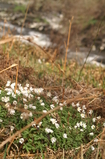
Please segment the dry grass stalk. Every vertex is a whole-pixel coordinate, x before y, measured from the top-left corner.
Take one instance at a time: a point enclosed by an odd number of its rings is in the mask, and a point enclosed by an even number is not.
[[[18,64],[12,64],[11,66],[7,67],[7,68],[2,70],[1,72],[0,70],[0,73],[5,72],[5,71],[14,67],[17,67]]]
[[[63,159],[64,159],[64,148],[63,150]]]
[[[17,69],[16,76],[16,80],[15,91],[15,95],[16,93],[17,86],[18,74],[18,66],[17,64]]]
[[[21,29],[20,35],[22,35],[22,30],[24,26],[27,15],[30,5],[30,0],[29,3],[27,7],[24,19]]]
[[[81,159],[83,159],[83,145],[81,143]]]
[[[98,159],[99,151],[99,145],[97,149],[96,158],[94,159]]]
[[[66,69],[67,57],[68,50],[70,38],[71,26],[73,20],[73,16],[70,22],[69,28],[68,37],[66,48],[65,58],[64,65],[64,73]]]
[[[51,55],[51,60],[50,58],[49,62],[54,63],[54,62],[56,58],[57,53],[57,49],[56,48],[52,56]]]
[[[99,149],[100,149],[102,153],[101,152],[102,156],[102,159],[105,159],[105,127],[103,131],[103,132],[99,141]]]
[[[4,39],[5,40],[0,40],[0,43],[1,45],[12,41],[14,37],[12,35],[12,37]]]
[[[7,21],[5,20],[7,19],[4,19],[4,23],[3,32],[3,36],[5,36],[5,25]]]

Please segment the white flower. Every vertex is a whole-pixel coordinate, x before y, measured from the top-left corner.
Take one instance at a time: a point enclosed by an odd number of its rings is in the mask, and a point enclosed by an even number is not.
[[[20,145],[21,144],[24,142],[24,138],[20,138],[19,141]]]
[[[73,128],[69,127],[70,130]]]
[[[13,131],[14,130],[14,126],[10,126],[10,130]]]
[[[41,59],[38,59],[38,63],[41,64],[42,63]]]
[[[81,128],[83,126],[83,122],[81,120],[80,124]]]
[[[29,87],[29,84],[27,82],[26,87]]]
[[[78,106],[77,111],[80,112],[81,110],[80,106],[79,108]]]
[[[105,121],[103,124],[104,128],[105,126]]]
[[[55,107],[54,104],[51,104],[50,107],[52,109]]]
[[[32,123],[32,127],[36,127],[36,126],[35,122],[33,125]]]
[[[82,113],[85,114],[85,110],[83,108]]]
[[[95,125],[93,125],[92,124],[91,129],[94,129],[95,127]]]
[[[38,126],[39,124],[39,128],[42,124],[42,122],[39,122]]]
[[[63,107],[60,107],[61,112],[63,109]]]
[[[35,110],[36,108],[36,106],[32,106],[31,108]]]
[[[38,101],[41,103],[44,101],[41,99]]]
[[[13,91],[12,96],[14,98],[16,98],[16,93],[15,95]]]
[[[13,102],[13,105],[17,105],[17,101],[15,99]]]
[[[24,109],[28,109],[28,105],[25,104],[24,107]]]
[[[94,151],[95,150],[94,146],[91,146],[91,150]]]
[[[2,121],[4,120],[0,119],[0,123],[2,123]]]
[[[87,124],[86,126],[86,123],[83,123],[83,128],[86,128]]]
[[[57,123],[55,123],[55,127],[58,129],[59,128],[59,124]]]
[[[79,130],[82,132],[85,130],[81,129]]]
[[[81,113],[81,117],[84,118],[85,118],[85,114]]]
[[[30,90],[32,93],[34,89],[31,87],[30,86]]]
[[[16,90],[16,94],[20,95],[21,94],[19,90]]]
[[[10,85],[13,90],[14,90],[15,86],[15,83],[13,83]]]
[[[1,100],[6,103],[11,99],[8,97],[2,97]]]
[[[27,91],[29,89],[27,87],[23,87],[25,88],[23,89]]]
[[[53,118],[52,118],[49,120],[53,123],[51,124],[56,124],[57,122],[57,120]]]
[[[19,90],[21,91],[21,94],[23,92],[23,88],[20,84],[19,86]]]
[[[1,95],[1,91],[0,89],[0,93]]]
[[[63,135],[63,138],[67,138],[67,134],[65,132]]]
[[[34,97],[33,94],[29,94],[28,97],[29,99]]]
[[[54,137],[52,137],[51,140],[52,144],[56,142],[56,138]]]
[[[40,97],[37,97],[38,100],[40,100]]]
[[[93,136],[95,134],[92,132],[88,134],[91,136]]]
[[[34,106],[31,104],[29,104],[29,108],[32,108]]]
[[[85,104],[84,106],[83,104],[82,109],[85,110],[86,108]]]
[[[33,115],[31,111],[29,114],[29,117],[32,117]]]
[[[53,133],[53,130],[49,129],[50,128],[45,128],[45,132],[48,133]]]
[[[23,98],[23,101],[24,103],[28,101],[27,100],[26,98]]]
[[[15,113],[15,110],[13,109],[9,109],[9,113],[12,115],[16,114]]]
[[[10,103],[6,103],[5,106],[7,108],[11,107],[10,106]]]
[[[98,116],[97,119],[101,119],[101,116]]]
[[[41,102],[41,106],[44,106],[45,105],[44,101],[42,104]]]
[[[42,94],[44,89],[42,88],[36,88],[35,87],[34,92],[39,95]]]
[[[72,101],[72,107],[75,107],[75,105]]]
[[[51,97],[51,92],[48,92],[47,95],[49,97]]]
[[[80,127],[80,123],[77,122],[76,126],[77,124],[77,127]]]
[[[95,122],[96,120],[96,118],[93,118],[92,121]]]
[[[93,110],[89,110],[89,111],[90,116],[93,112]]]
[[[7,95],[11,95],[13,92],[14,91],[10,88],[5,88],[5,90],[7,93]]]
[[[11,81],[7,81],[6,87],[9,87],[11,83]]]
[[[63,105],[63,103],[58,103],[60,104],[58,105],[62,107]]]
[[[21,90],[21,93],[24,95],[22,96],[28,97],[28,91],[26,90]]]
[[[75,125],[74,127],[76,130],[77,126],[77,125]]]
[[[98,142],[98,139],[96,138],[95,137],[94,142]]]
[[[47,113],[47,110],[43,110],[43,113]]]
[[[75,105],[78,107],[80,106],[79,102]]]
[[[57,103],[59,103],[59,101],[58,96],[55,96],[55,98],[54,96],[52,100]]]

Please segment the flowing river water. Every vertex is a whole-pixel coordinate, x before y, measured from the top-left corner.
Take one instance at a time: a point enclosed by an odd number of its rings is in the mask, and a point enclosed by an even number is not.
[[[23,27],[22,32],[22,37],[23,35],[24,39],[28,37],[29,37],[37,44],[42,47],[49,47],[53,44],[51,42],[48,34],[45,34],[41,32],[40,33],[41,27],[43,28],[43,23],[42,26],[40,26],[39,25],[40,29],[39,31],[35,31],[35,30],[31,28],[27,28]],[[102,65],[100,66],[105,67],[105,52],[101,50],[96,50],[95,46],[94,45],[89,56],[87,60],[87,62],[93,64],[91,63],[98,65]],[[78,50],[80,51],[74,51],[69,49],[68,54],[68,59],[73,59],[77,60],[78,63],[83,64],[86,59],[87,56],[89,52],[89,49],[87,48],[82,47]],[[4,23],[4,22],[2,19],[0,22],[0,26],[2,29],[5,25],[5,31],[6,33],[9,27],[11,31],[15,30],[15,35],[18,37],[21,33],[21,26],[17,25],[10,24],[12,23],[10,22]],[[60,29],[58,28],[62,27],[59,23],[61,19],[58,17],[53,17],[52,19],[48,17],[45,17],[49,23],[53,30],[55,28]],[[8,4],[3,2],[0,2],[0,10],[4,11],[3,10],[4,7],[5,9],[6,10],[10,9],[14,6],[12,4]],[[4,34],[3,31],[0,31],[0,36],[2,36]],[[7,18],[7,15],[5,15],[5,12],[2,12],[4,17],[6,16]],[[105,45],[104,42],[103,45]],[[35,23],[34,25],[36,25]]]

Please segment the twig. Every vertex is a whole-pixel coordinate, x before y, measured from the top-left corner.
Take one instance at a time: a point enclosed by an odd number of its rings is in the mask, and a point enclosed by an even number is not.
[[[63,159],[64,159],[64,148],[63,150]]]
[[[13,67],[15,67],[19,64],[12,64],[12,65],[5,69],[4,69],[1,71],[0,72],[1,73]]]
[[[24,26],[24,25],[27,15],[29,9],[30,3],[30,1],[27,7],[27,8],[24,19],[21,29],[20,35],[22,35],[22,30]]]
[[[98,145],[96,157],[95,159],[98,159],[99,151],[99,147]]]
[[[18,74],[18,66],[17,64],[17,69],[16,76],[16,80],[15,91],[15,95],[16,93],[17,86]]]
[[[83,159],[83,145],[81,143],[81,159]]]
[[[70,38],[71,26],[73,18],[73,16],[70,22],[69,28],[68,37],[67,43],[65,56],[64,67],[64,73],[66,69],[67,57],[68,50]]]

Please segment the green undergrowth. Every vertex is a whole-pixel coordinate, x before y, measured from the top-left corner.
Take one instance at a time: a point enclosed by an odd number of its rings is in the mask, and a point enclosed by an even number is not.
[[[16,95],[15,95],[13,90],[15,86],[15,83],[11,83],[9,80],[6,85],[5,91],[0,91],[0,124],[2,129],[5,128],[4,134],[8,135],[8,133],[13,134],[17,131],[20,130],[31,122],[50,110],[50,109],[54,109],[55,107],[60,105],[61,106],[60,110],[57,111],[46,116],[39,124],[35,124],[21,133],[20,137],[19,137],[14,140],[14,144],[16,144],[19,148],[20,146],[20,151],[24,150],[24,152],[27,152],[34,153],[38,151],[40,152],[45,151],[47,147],[54,150],[54,151],[59,149],[57,148],[68,150],[73,149],[78,147],[82,144],[85,144],[89,142],[93,139],[101,132],[103,127],[102,123],[99,122],[101,117],[99,116],[91,110],[87,111],[85,106],[78,102],[77,103],[73,103],[69,105],[66,105],[66,103],[60,103],[59,101],[59,97],[57,96],[53,97],[50,92],[46,92],[41,88],[33,88],[29,86],[29,83],[24,86],[18,85],[18,87]],[[47,101],[45,97],[44,97],[46,94],[47,98]]]

